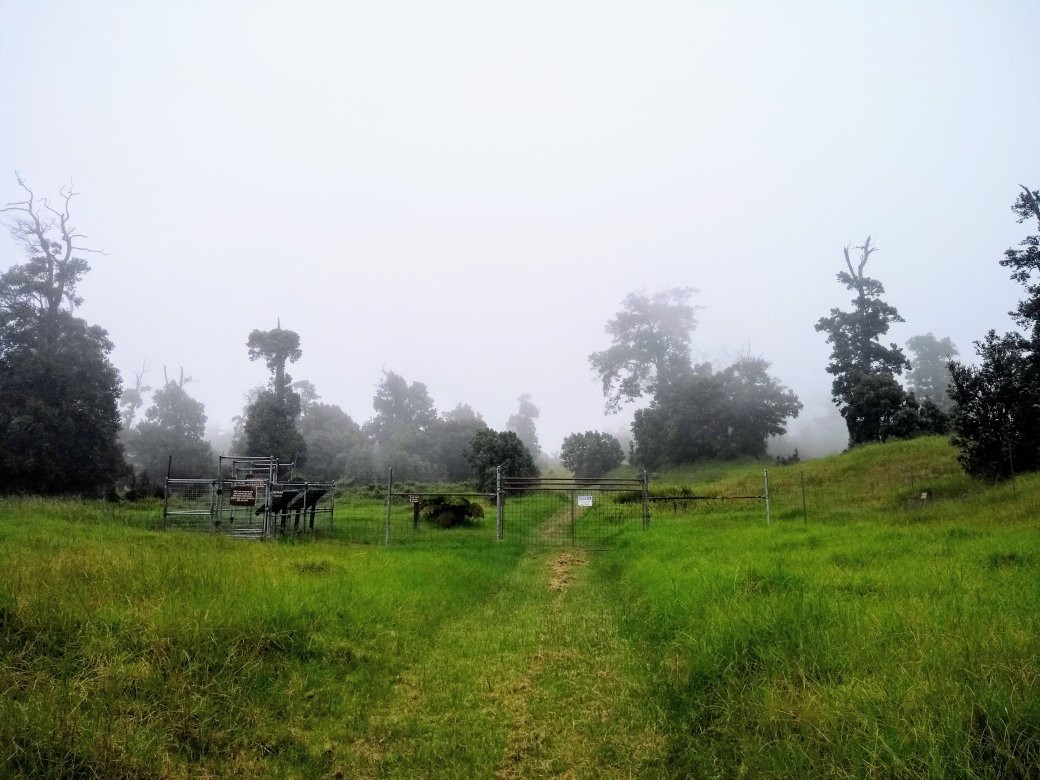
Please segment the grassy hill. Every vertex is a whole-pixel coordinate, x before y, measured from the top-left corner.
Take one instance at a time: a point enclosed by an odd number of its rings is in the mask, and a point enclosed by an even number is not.
[[[760,489],[768,466],[773,523],[766,525],[762,500],[656,501],[650,531],[633,528],[603,553],[490,543],[488,534],[451,531],[424,544],[389,549],[350,546],[336,539],[260,543],[153,530],[158,507],[25,499],[0,500],[0,774],[43,776],[559,776],[1031,776],[1040,760],[1040,478],[1030,475],[999,487],[975,483],[959,473],[952,448],[939,438],[861,448],[840,456],[783,467],[747,462],[670,470],[654,476],[655,491],[725,496]]]

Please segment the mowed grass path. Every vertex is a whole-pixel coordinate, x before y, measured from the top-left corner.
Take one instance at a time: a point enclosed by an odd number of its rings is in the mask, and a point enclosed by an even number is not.
[[[644,659],[617,630],[615,605],[589,584],[585,560],[569,562],[562,576],[554,553],[503,545],[447,544],[429,549],[356,548],[332,543],[260,543],[140,529],[140,518],[101,504],[8,501],[0,510],[0,774],[62,776],[534,776],[579,770],[631,776],[653,765],[660,752],[658,709],[646,706],[649,691]],[[550,589],[563,575],[567,587]]]
[[[359,548],[333,542],[259,543],[144,529],[144,514],[99,504],[0,501],[0,775],[86,776],[497,777],[588,776],[1033,777],[1040,761],[1040,479],[971,490],[950,470],[946,444],[927,442],[874,449],[804,466],[822,496],[831,472],[861,473],[875,485],[911,461],[932,481],[935,497],[922,507],[897,491],[873,491],[856,504],[846,482],[830,510],[822,501],[808,524],[794,510],[767,527],[757,507],[657,513],[650,531],[632,529],[605,552],[543,550],[485,542],[455,531],[397,549]]]

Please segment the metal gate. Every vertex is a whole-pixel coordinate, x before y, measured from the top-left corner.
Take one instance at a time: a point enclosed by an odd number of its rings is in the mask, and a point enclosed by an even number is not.
[[[518,478],[502,477],[499,495],[499,538],[514,540],[535,544],[580,546],[594,549],[607,547],[612,539],[628,528],[637,527],[648,528],[650,520],[647,476],[640,478],[592,479],[570,478]]]

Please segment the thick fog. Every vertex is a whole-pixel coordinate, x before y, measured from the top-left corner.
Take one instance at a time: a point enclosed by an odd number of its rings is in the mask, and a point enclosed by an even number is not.
[[[761,354],[807,407],[792,428],[806,455],[843,446],[843,426],[829,400],[828,346],[812,325],[851,296],[836,280],[844,247],[870,236],[879,248],[866,268],[907,321],[889,334],[897,344],[926,331],[952,338],[964,357],[988,328],[1005,328],[1019,292],[997,261],[1027,233],[1009,211],[1021,183],[1040,188],[1040,96],[1035,81],[1040,3],[500,3],[7,2],[0,5],[0,201],[17,200],[16,168],[41,195],[74,181],[73,221],[99,250],[82,286],[81,316],[108,329],[124,381],[147,360],[153,387],[183,366],[212,423],[229,428],[249,389],[267,380],[265,366],[247,359],[248,331],[283,325],[301,336],[303,358],[289,370],[362,423],[372,415],[371,397],[384,369],[426,384],[440,411],[466,401],[500,430],[525,392],[540,409],[539,437],[549,452],[572,430],[624,430],[632,408],[609,418],[587,355],[610,345],[603,328],[628,292],[690,285],[700,290],[694,358],[721,367],[741,353]],[[0,238],[0,270],[25,260],[17,244]]]

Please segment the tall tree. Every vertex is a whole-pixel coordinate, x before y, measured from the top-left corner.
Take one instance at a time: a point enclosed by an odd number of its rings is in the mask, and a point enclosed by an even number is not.
[[[212,449],[205,437],[206,417],[203,404],[190,396],[184,388],[192,379],[185,376],[182,368],[178,379],[171,380],[164,374],[164,385],[153,394],[151,407],[146,411],[144,420],[127,435],[127,450],[132,463],[143,473],[155,478],[165,475],[169,466],[171,475],[176,478],[205,476],[213,472],[215,465]]]
[[[466,456],[475,473],[478,489],[484,491],[494,490],[496,482],[496,468],[501,466],[503,476],[514,477],[534,477],[539,473],[532,456],[515,432],[509,431],[497,432],[489,428],[477,431],[472,438]]]
[[[254,330],[248,335],[247,342],[248,355],[252,362],[263,358],[271,374],[270,385],[280,399],[284,399],[291,390],[292,378],[285,372],[286,362],[294,363],[302,357],[299,335],[294,331],[282,329],[278,320],[276,328],[268,331]]]
[[[646,394],[655,394],[659,388],[690,370],[690,337],[697,324],[695,313],[698,307],[689,303],[696,291],[691,288],[674,288],[651,295],[632,293],[624,298],[622,310],[606,324],[606,332],[611,336],[611,347],[589,355],[590,365],[600,378],[608,412],[618,412],[623,403],[632,401]]]
[[[27,262],[10,268],[0,278],[0,490],[51,493],[94,493],[110,485],[126,471],[118,436],[120,419],[117,403],[121,384],[119,375],[108,359],[113,345],[104,330],[72,315],[82,301],[76,287],[90,267],[81,253],[92,251],[77,243],[83,237],[71,223],[70,204],[76,193],[68,188],[60,190],[61,204],[55,209],[46,198],[38,198],[20,175],[16,178],[26,197],[0,207],[0,213],[13,238],[29,256]]]
[[[949,336],[938,339],[930,332],[926,334],[913,336],[905,344],[911,355],[910,362],[911,368],[907,376],[909,389],[920,399],[929,399],[943,411],[948,412],[953,403],[948,394],[951,379],[949,368],[950,360],[960,354]]]
[[[1036,220],[1037,232],[1024,238],[1017,248],[1009,248],[1000,264],[1011,271],[1011,278],[1024,286],[1026,295],[1011,314],[1024,333],[1013,331],[1000,336],[993,330],[974,344],[981,363],[975,367],[951,361],[953,409],[951,419],[954,443],[960,448],[959,461],[967,472],[990,479],[1004,478],[1018,471],[1040,470],[1040,281],[1036,278],[1040,269],[1040,192],[1024,187],[1011,208],[1018,222]]]
[[[535,421],[540,416],[540,410],[531,400],[530,394],[524,394],[518,397],[518,411],[509,417],[507,424],[507,430],[515,432],[519,437],[533,457],[537,458],[541,452],[538,439]]]
[[[437,413],[425,384],[417,381],[410,383],[404,378],[392,371],[384,371],[384,377],[377,387],[372,403],[377,415],[366,424],[366,428],[380,445],[388,443],[394,435],[404,431],[423,432],[437,420]]]
[[[883,380],[891,387],[899,387],[894,377],[910,366],[902,350],[894,343],[883,345],[880,340],[888,331],[892,323],[904,321],[896,309],[881,298],[885,291],[881,282],[866,276],[864,270],[870,255],[877,251],[868,235],[864,245],[855,248],[861,251],[858,263],[854,268],[848,246],[843,249],[847,271],[837,273],[837,279],[855,294],[852,311],[832,308],[828,317],[820,318],[815,326],[816,332],[825,332],[832,347],[831,358],[826,370],[833,375],[832,398],[846,422],[852,444],[877,440],[882,436],[877,422],[883,415],[883,411],[862,408],[863,399],[881,399],[888,396],[868,391]],[[857,387],[862,383],[868,383],[864,388]]]
[[[301,412],[301,396],[292,389],[292,378],[285,370],[286,362],[296,362],[302,355],[299,335],[293,331],[282,329],[278,320],[276,328],[268,331],[253,330],[248,336],[247,347],[250,360],[263,359],[271,373],[268,386],[259,392],[246,409],[243,431],[248,452],[255,455],[271,455],[283,460],[295,459],[297,465],[302,466],[306,461],[306,444],[296,424]]]
[[[572,471],[576,478],[597,478],[623,463],[624,453],[618,439],[610,434],[597,431],[587,431],[583,433],[572,433],[563,439],[560,454],[560,459],[563,465]]]

